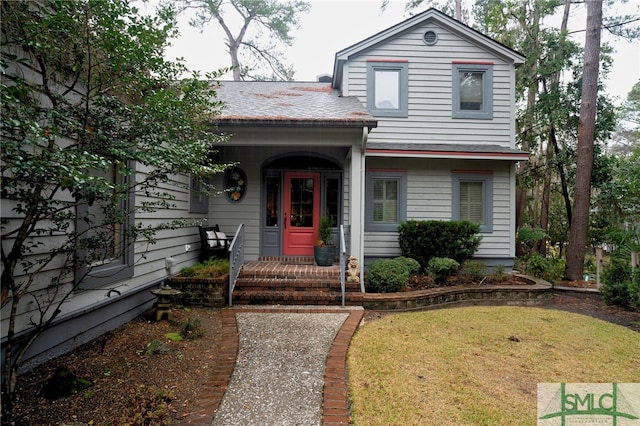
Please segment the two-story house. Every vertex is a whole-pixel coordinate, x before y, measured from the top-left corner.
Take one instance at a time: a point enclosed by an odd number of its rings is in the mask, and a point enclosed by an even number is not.
[[[221,152],[224,162],[237,162],[239,167],[214,183],[226,189],[223,200],[213,197],[208,208],[210,220],[232,230],[241,221],[246,227],[245,259],[256,259],[267,256],[311,256],[321,215],[330,215],[334,226],[349,224],[350,252],[361,261],[400,255],[397,227],[403,220],[446,220],[465,219],[480,222],[483,239],[476,256],[490,266],[501,264],[508,268],[513,265],[515,236],[514,205],[516,162],[528,159],[528,153],[515,149],[515,68],[525,60],[522,55],[435,9],[430,9],[336,53],[331,82],[223,82],[217,94],[227,105],[215,122],[221,131],[234,135]],[[241,192],[236,191],[238,179],[244,184]]]
[[[237,167],[211,182],[225,192],[207,198],[200,195],[197,183],[186,176],[177,176],[172,190],[177,209],[134,218],[137,224],[173,219],[206,219],[228,233],[244,223],[244,259],[312,256],[321,215],[331,216],[336,236],[340,225],[348,225],[347,245],[362,267],[373,259],[400,255],[397,226],[406,219],[468,219],[482,223],[483,240],[476,256],[488,265],[512,266],[515,250],[515,164],[528,158],[528,153],[515,149],[515,68],[524,61],[522,55],[432,8],[336,53],[332,79],[319,82],[223,82],[217,95],[227,106],[212,124],[232,137],[219,153],[220,161],[237,163]],[[149,292],[179,267],[196,262],[200,238],[196,228],[163,231],[153,247],[136,245],[116,261],[102,266],[86,279],[91,291],[75,292],[61,308],[60,316],[25,354],[27,368],[66,351],[124,323],[149,308],[156,298]],[[16,336],[27,339],[35,306],[25,301],[17,316]],[[15,220],[10,203],[2,202],[2,219]],[[4,354],[8,309],[2,311],[2,348]],[[142,197],[130,201],[140,204]]]

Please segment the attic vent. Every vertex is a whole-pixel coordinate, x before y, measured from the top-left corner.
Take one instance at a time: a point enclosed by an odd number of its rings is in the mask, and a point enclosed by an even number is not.
[[[423,36],[423,40],[426,45],[434,45],[438,41],[438,37],[436,32],[431,30],[429,30],[425,32]]]

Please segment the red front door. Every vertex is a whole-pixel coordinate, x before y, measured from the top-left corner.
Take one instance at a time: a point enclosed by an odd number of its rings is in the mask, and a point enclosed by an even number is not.
[[[317,229],[320,217],[320,174],[307,172],[289,172],[284,174],[284,221],[283,254],[290,256],[313,256],[313,247],[317,240]]]

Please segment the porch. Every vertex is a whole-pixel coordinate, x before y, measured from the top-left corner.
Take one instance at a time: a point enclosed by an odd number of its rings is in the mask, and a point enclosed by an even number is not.
[[[235,285],[232,299],[234,305],[258,305],[262,304],[277,305],[331,305],[340,306],[342,302],[340,266],[336,261],[332,266],[322,267],[315,265],[314,258],[305,256],[289,257],[279,257],[265,256],[256,261],[246,261],[243,266]],[[358,306],[362,305],[363,295],[358,282],[345,282],[345,305]]]

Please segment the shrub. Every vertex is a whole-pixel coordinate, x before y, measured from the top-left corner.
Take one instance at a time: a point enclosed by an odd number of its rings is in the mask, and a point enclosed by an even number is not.
[[[437,257],[454,259],[459,263],[472,258],[477,250],[482,238],[479,234],[480,225],[466,221],[419,221],[411,220],[402,223],[398,226],[400,247],[403,256],[417,260],[423,268],[431,259]]]
[[[564,261],[562,258],[550,257],[548,258],[538,253],[533,253],[520,259],[519,264],[519,269],[525,273],[545,280],[553,283],[561,278],[564,273]]]
[[[640,310],[640,268],[635,268],[632,275],[632,279],[628,286],[630,297],[630,305],[637,310]]]
[[[182,325],[180,333],[182,337],[192,340],[204,336],[204,331],[201,326],[201,321],[198,319],[192,319],[190,318]]]
[[[502,282],[507,280],[509,276],[505,271],[505,269],[504,265],[498,265],[494,266],[491,274],[491,278],[496,281],[498,282]]]
[[[605,303],[640,309],[640,268],[632,269],[628,260],[620,257],[614,256],[607,267],[603,270],[601,292]]]
[[[445,283],[447,278],[456,272],[460,266],[459,262],[453,259],[449,258],[432,258],[428,264],[427,270],[429,274],[433,276],[435,281],[440,284]]]
[[[380,293],[396,292],[407,285],[409,280],[409,269],[405,262],[393,259],[379,259],[371,263],[367,269],[367,285],[370,291]]]
[[[410,278],[415,276],[419,274],[421,270],[421,266],[419,262],[416,260],[411,258],[400,256],[402,257],[396,257],[394,260],[401,262],[403,262],[407,267],[409,271],[409,274]]]
[[[524,225],[518,229],[516,240],[525,254],[530,255],[532,249],[536,243],[548,237],[547,233],[543,229],[539,228],[535,228],[528,225]]]
[[[148,355],[155,355],[165,353],[169,351],[169,349],[165,343],[161,341],[157,340],[151,340],[146,346],[145,353]]]
[[[549,263],[546,257],[538,253],[534,253],[524,258],[524,272],[530,275],[541,278],[550,267]]]
[[[487,269],[484,263],[480,261],[474,260],[468,260],[463,262],[461,272],[462,274],[467,276],[474,281],[479,281],[483,279],[486,275],[486,271]]]
[[[223,276],[229,272],[229,260],[225,259],[210,259],[202,263],[198,263],[194,265],[182,268],[180,272],[180,276],[187,277],[200,278],[204,279],[209,278],[215,278]]]

